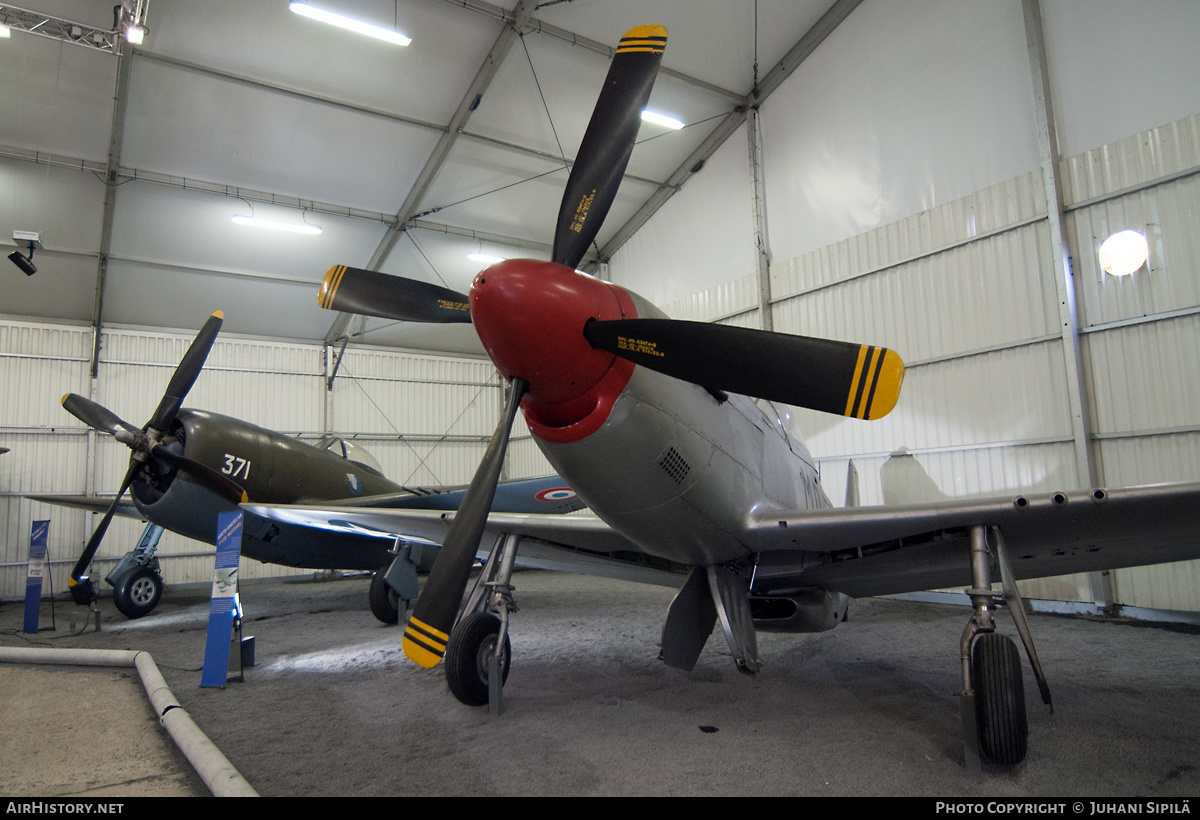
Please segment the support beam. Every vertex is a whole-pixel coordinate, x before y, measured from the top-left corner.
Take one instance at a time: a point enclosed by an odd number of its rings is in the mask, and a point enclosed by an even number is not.
[[[133,50],[131,45],[123,41],[118,41],[118,59],[115,83],[113,115],[111,124],[108,156],[104,173],[105,194],[103,208],[93,316],[93,349],[90,367],[91,378],[95,380],[98,375],[103,312],[103,301],[106,284],[108,261],[111,245],[122,148]]]
[[[1022,6],[1030,65],[1040,159],[1043,175],[1053,271],[1059,306],[1059,324],[1066,377],[1066,385],[1071,421],[1077,488],[1100,486],[1100,477],[1090,453],[1091,419],[1085,387],[1075,286],[1069,258],[1069,248],[1063,224],[1064,210],[1060,174],[1060,161],[1052,95],[1047,64],[1040,0],[1022,0]],[[1116,604],[1112,573],[1093,572],[1088,574],[1094,600],[1101,609]]]
[[[442,168],[449,154],[518,37],[522,26],[537,6],[534,0],[520,0],[513,11],[514,18],[511,22],[506,19],[501,31],[439,140],[397,214],[394,227],[390,227],[366,266],[368,270],[376,271],[380,269],[409,223],[417,214],[420,204]],[[326,335],[325,342],[330,343],[344,333],[349,320],[349,314],[339,313]]]
[[[1079,327],[1074,279],[1070,264],[1068,245],[1063,225],[1064,211],[1059,167],[1060,162],[1049,76],[1047,66],[1040,0],[1022,0],[1033,91],[1038,143],[1045,190],[1045,201],[1054,278],[1059,305],[1059,324],[1066,370],[1068,399],[1072,423],[1077,487],[1082,489],[1099,485],[1089,450],[1091,434],[1090,414],[1084,389]]]
[[[838,0],[771,70],[757,87],[741,101],[739,107],[725,118],[702,144],[691,154],[633,216],[600,250],[600,259],[606,262],[657,212],[704,164],[724,143],[746,119],[748,111],[761,105],[833,31],[859,4],[862,0]]]

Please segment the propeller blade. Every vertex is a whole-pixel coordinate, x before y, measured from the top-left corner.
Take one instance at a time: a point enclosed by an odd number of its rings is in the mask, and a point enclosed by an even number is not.
[[[583,330],[590,345],[659,372],[712,389],[718,389],[859,419],[877,419],[889,413],[897,403],[905,368],[898,354],[886,348],[714,324],[664,319],[631,319],[608,321],[590,320]]]
[[[62,396],[62,407],[93,429],[110,434],[127,443],[135,436],[140,433],[140,429],[126,422],[103,406],[85,397],[73,393]]]
[[[166,462],[172,466],[187,473],[201,486],[215,493],[233,504],[245,503],[249,498],[242,487],[223,474],[201,463],[174,452],[159,443],[149,450],[152,456]]]
[[[371,271],[338,265],[331,267],[326,274],[319,291],[318,302],[321,307],[333,310],[400,320],[436,323],[470,323],[467,296],[437,285]]]
[[[647,104],[667,39],[667,31],[663,26],[653,25],[633,28],[621,39],[576,158],[559,211],[552,257],[554,262],[572,267],[577,265],[594,239],[612,204],[631,155],[640,125],[641,112]]]
[[[216,311],[209,318],[190,346],[175,371],[155,413],[147,427],[160,431],[167,430],[188,393],[199,375],[223,322],[223,315],[221,311]]]
[[[101,521],[87,543],[84,550],[72,571],[68,580],[68,585],[73,598],[77,604],[86,605],[96,598],[94,589],[89,580],[84,579],[83,575],[100,545],[117,507],[141,465],[136,461],[131,459],[129,467],[117,494]]]
[[[495,492],[517,408],[528,387],[528,381],[514,377],[503,415],[493,435],[486,453],[464,496],[404,633],[402,647],[407,656],[422,667],[429,668],[440,662],[445,651],[450,632],[454,625]]]

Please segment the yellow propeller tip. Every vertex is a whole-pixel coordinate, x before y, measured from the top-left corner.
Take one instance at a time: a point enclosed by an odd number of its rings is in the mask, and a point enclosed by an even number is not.
[[[70,396],[72,394],[68,393],[63,395],[60,401],[61,404],[65,405],[65,403]]]
[[[212,313],[213,317],[223,320],[224,316],[222,310],[217,310]]]
[[[323,279],[318,292],[318,305],[324,308],[333,309],[333,300],[342,275],[346,270],[346,266],[342,265],[334,265],[328,269]]]
[[[634,27],[627,32],[622,39],[634,38],[639,39],[647,38],[651,37],[666,38],[668,34],[666,28],[661,25],[654,24]]]

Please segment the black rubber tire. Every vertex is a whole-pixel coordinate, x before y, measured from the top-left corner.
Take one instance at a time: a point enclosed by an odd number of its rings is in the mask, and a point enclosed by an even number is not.
[[[387,624],[398,624],[401,600],[394,590],[384,580],[385,569],[380,569],[374,574],[369,591],[369,604],[372,614],[381,622]],[[407,601],[403,606],[407,611]]]
[[[1016,765],[1024,759],[1027,751],[1028,729],[1020,656],[1015,643],[1007,637],[993,633],[985,633],[976,640],[972,652],[972,683],[975,694],[977,726],[981,749],[992,762],[1003,765]]]
[[[489,657],[494,649],[500,629],[500,619],[492,613],[472,613],[464,618],[452,631],[445,657],[447,682],[452,693],[461,702],[470,706],[481,706],[489,703]],[[511,658],[511,646],[506,634],[501,662],[502,684],[507,681]]]
[[[121,613],[132,619],[140,618],[152,612],[161,598],[163,587],[161,576],[155,571],[147,567],[143,566],[132,569],[120,578],[114,589],[114,604]]]

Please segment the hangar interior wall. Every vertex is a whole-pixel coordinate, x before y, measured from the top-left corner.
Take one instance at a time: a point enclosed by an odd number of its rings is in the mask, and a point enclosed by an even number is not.
[[[899,406],[887,419],[869,424],[801,411],[798,426],[820,464],[828,494],[840,504],[849,460],[857,465],[864,504],[885,501],[879,470],[903,446],[934,481],[921,490],[954,496],[1084,487],[1077,453],[1084,452],[1097,484],[1115,486],[1200,478],[1200,420],[1194,375],[1200,319],[1200,235],[1197,231],[1200,155],[1195,78],[1200,56],[1187,36],[1200,24],[1200,6],[1165,1],[1132,5],[1115,0],[1039,0],[1058,149],[1064,239],[1076,291],[1079,355],[1074,360],[1072,332],[1063,333],[1041,162],[1028,32],[1021,2],[863,2],[761,107],[761,173],[766,185],[761,241],[770,249],[769,293],[762,293],[753,264],[714,271],[692,255],[672,256],[664,250],[685,245],[725,247],[713,260],[723,263],[752,244],[733,217],[728,228],[706,225],[696,215],[713,207],[736,216],[739,207],[697,184],[713,161],[613,258],[613,279],[634,288],[666,268],[674,287],[660,301],[672,317],[763,327],[762,302],[767,302],[775,330],[886,345],[898,351],[909,367]],[[1200,610],[1200,563],[1117,571],[1114,602],[1161,609]],[[1137,228],[1151,241],[1149,267],[1121,280],[1099,273],[1095,254],[1102,239],[1121,228]],[[754,200],[746,141],[734,138],[719,150],[726,199],[741,191],[744,212]],[[1093,578],[1078,576],[1022,584],[1029,597],[1090,602]],[[1081,437],[1072,407],[1078,401],[1087,429]]]
[[[321,346],[235,338],[220,336],[184,405],[233,416],[313,443],[327,431],[353,440],[375,455],[389,478],[412,486],[468,484],[491,436],[502,401],[498,375],[487,360],[434,356],[363,347],[348,347],[330,391],[325,387],[335,353]],[[12,450],[0,457],[0,513],[3,541],[0,551],[0,598],[23,597],[31,521],[49,519],[53,590],[65,592],[67,575],[100,516],[32,501],[24,494],[114,494],[128,465],[129,450],[109,436],[90,431],[63,410],[59,399],[68,392],[93,395],[89,369],[93,335],[89,327],[0,319],[0,383],[21,387],[0,393],[0,445]],[[192,335],[105,328],[94,398],[129,422],[140,425],[150,416]],[[158,548],[167,584],[208,582],[212,576],[212,547],[166,532]],[[515,427],[506,470],[509,478],[525,478],[553,473],[524,428]],[[94,567],[101,577],[139,539],[143,523],[116,516]],[[248,578],[295,574],[296,570],[246,560],[241,571]]]
[[[798,410],[798,427],[821,467],[823,482],[834,502],[840,504],[850,459],[859,470],[862,504],[886,503],[881,471],[891,454],[905,447],[947,497],[1084,487],[1075,469],[1064,354],[1041,173],[1035,170],[953,202],[771,265],[771,306],[775,330],[888,345],[900,352],[908,367],[901,401],[890,416],[872,423]],[[1200,114],[1062,160],[1067,236],[1077,290],[1085,398],[1090,417],[1089,453],[1100,485],[1117,486],[1200,479],[1200,386],[1193,377],[1200,344]],[[1200,610],[1200,561],[1116,572],[1117,603],[1160,609]],[[665,305],[672,317],[760,327],[756,278],[749,275]],[[1137,228],[1151,241],[1149,266],[1128,277],[1106,276],[1097,265],[1098,246],[1112,231]],[[1030,597],[1073,601],[1092,600],[1086,576],[1023,583]]]

